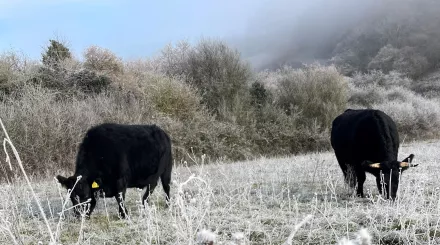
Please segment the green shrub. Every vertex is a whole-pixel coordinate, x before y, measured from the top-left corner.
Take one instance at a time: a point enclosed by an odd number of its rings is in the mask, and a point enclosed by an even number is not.
[[[70,50],[66,47],[66,45],[58,41],[54,40],[50,39],[52,40],[49,40],[50,43],[46,50],[42,55],[42,63],[47,67],[57,68],[57,65],[61,62],[67,59],[71,59],[72,57]]]
[[[260,109],[267,104],[270,97],[269,91],[265,88],[264,84],[256,81],[257,82],[252,83],[251,87],[249,91],[251,98],[251,105],[257,108],[258,109]]]
[[[112,83],[111,78],[103,74],[99,74],[94,71],[81,68],[81,64],[77,61],[72,59],[68,59],[61,61],[57,64],[56,68],[44,66],[40,66],[37,73],[31,79],[33,83],[58,92],[71,95],[81,93],[89,94],[94,93],[100,93],[107,90]]]
[[[67,71],[66,71],[62,69],[56,69],[56,70],[49,67],[41,66],[38,69],[37,73],[35,75],[31,80],[34,84],[37,84],[43,86],[43,87],[55,90],[66,90],[67,86],[68,85],[64,82],[67,76]]]
[[[65,82],[69,89],[74,90],[78,90],[85,93],[100,93],[104,91],[109,87],[112,82],[107,76],[102,75],[98,75],[96,72],[87,70],[81,70],[79,71],[74,71],[67,77]]]

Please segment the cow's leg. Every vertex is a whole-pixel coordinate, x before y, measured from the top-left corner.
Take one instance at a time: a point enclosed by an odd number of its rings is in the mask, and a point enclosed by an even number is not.
[[[121,192],[117,195],[115,197],[116,200],[118,205],[119,213],[120,217],[123,219],[124,219],[128,216],[128,212],[125,206],[125,191]]]
[[[117,193],[115,196],[115,198],[118,204],[119,212],[121,218],[125,219],[128,214],[128,212],[125,206],[125,197],[127,186],[125,179],[121,179],[116,182],[116,187]]]
[[[381,177],[379,176],[376,177],[376,182],[379,193],[382,195],[382,188]]]
[[[366,179],[366,175],[364,170],[362,168],[358,168],[357,170],[356,168],[357,185],[357,196],[364,197],[363,186],[364,183]]]
[[[91,199],[90,204],[89,211],[88,209],[87,216],[90,217],[91,213],[92,213],[96,205],[96,201],[97,202],[95,197],[93,196]]]
[[[167,208],[169,206],[170,198],[170,186],[172,171],[173,166],[172,155],[171,149],[167,149],[169,150],[163,155],[161,164],[164,164],[166,167],[164,171],[160,176],[163,189],[166,195],[166,204]]]
[[[161,176],[161,181],[164,191],[166,195],[166,198],[167,206],[169,205],[170,197],[170,189],[171,175],[171,171],[165,171]]]
[[[143,196],[143,201],[142,199],[143,205],[144,205],[149,202],[149,197],[153,192],[156,186],[157,186],[157,182],[153,182],[153,183],[147,185],[146,191]]]
[[[355,169],[356,168],[350,165],[347,165],[347,175],[345,176],[346,178],[346,182],[351,188],[355,188],[356,187],[356,183],[359,182],[357,173]]]

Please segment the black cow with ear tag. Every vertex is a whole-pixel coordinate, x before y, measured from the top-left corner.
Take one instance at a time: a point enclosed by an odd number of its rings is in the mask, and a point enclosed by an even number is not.
[[[333,148],[337,159],[345,178],[345,181],[353,188],[357,185],[357,195],[364,198],[363,185],[366,179],[366,171],[375,176],[378,189],[380,193],[385,192],[387,199],[391,197],[394,201],[399,186],[400,174],[407,169],[418,165],[412,163],[415,154],[411,154],[401,162],[397,160],[399,145],[399,135],[394,121],[386,114],[380,110],[368,109],[355,110],[349,109],[334,119],[331,131],[331,144]]]
[[[106,123],[91,128],[87,132],[80,146],[77,156],[75,173],[70,177],[57,176],[58,181],[67,189],[72,189],[70,197],[73,205],[78,205],[74,210],[75,215],[79,215],[84,203],[89,205],[85,212],[89,217],[96,205],[96,197],[104,192],[106,197],[114,197],[118,203],[120,217],[125,218],[128,213],[123,203],[127,188],[138,188],[142,189],[146,187],[146,191],[143,197],[144,202],[148,200],[149,195],[153,192],[160,178],[168,202],[170,198],[170,187],[172,168],[172,161],[171,140],[167,133],[156,125],[127,125]]]

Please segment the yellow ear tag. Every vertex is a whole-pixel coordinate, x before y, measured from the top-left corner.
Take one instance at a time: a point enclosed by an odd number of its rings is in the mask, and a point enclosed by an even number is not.
[[[92,184],[92,188],[94,189],[99,188],[99,185],[94,181]]]

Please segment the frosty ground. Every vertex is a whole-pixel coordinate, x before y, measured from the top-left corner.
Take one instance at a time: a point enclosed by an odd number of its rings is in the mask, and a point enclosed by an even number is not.
[[[51,232],[47,228],[28,187],[24,181],[2,186],[0,206],[1,244],[36,244],[39,240],[46,244],[50,241],[50,233],[60,244],[193,244],[198,230],[209,229],[216,234],[216,244],[223,244],[231,239],[232,233],[243,232],[247,244],[281,244],[286,241],[294,226],[300,222],[308,215],[313,215],[312,219],[298,230],[293,239],[293,244],[336,244],[341,238],[352,235],[364,226],[373,235],[373,244],[440,244],[440,191],[438,181],[437,159],[440,155],[440,141],[429,142],[404,143],[399,150],[399,161],[411,153],[415,154],[414,162],[421,165],[404,172],[398,194],[400,198],[393,204],[379,197],[373,176],[367,175],[365,187],[368,198],[354,198],[353,191],[344,186],[342,174],[333,152],[326,152],[270,159],[262,158],[242,162],[206,164],[199,157],[196,164],[190,167],[183,165],[174,168],[171,206],[166,209],[163,189],[159,183],[146,209],[139,204],[144,191],[128,189],[126,201],[130,214],[130,220],[120,220],[117,215],[117,205],[114,199],[100,199],[90,220],[77,220],[73,218],[71,210],[64,212],[65,219],[61,220],[59,214],[62,210],[66,192],[54,179],[33,179],[32,183],[50,224]],[[69,199],[65,208],[72,206]]]

